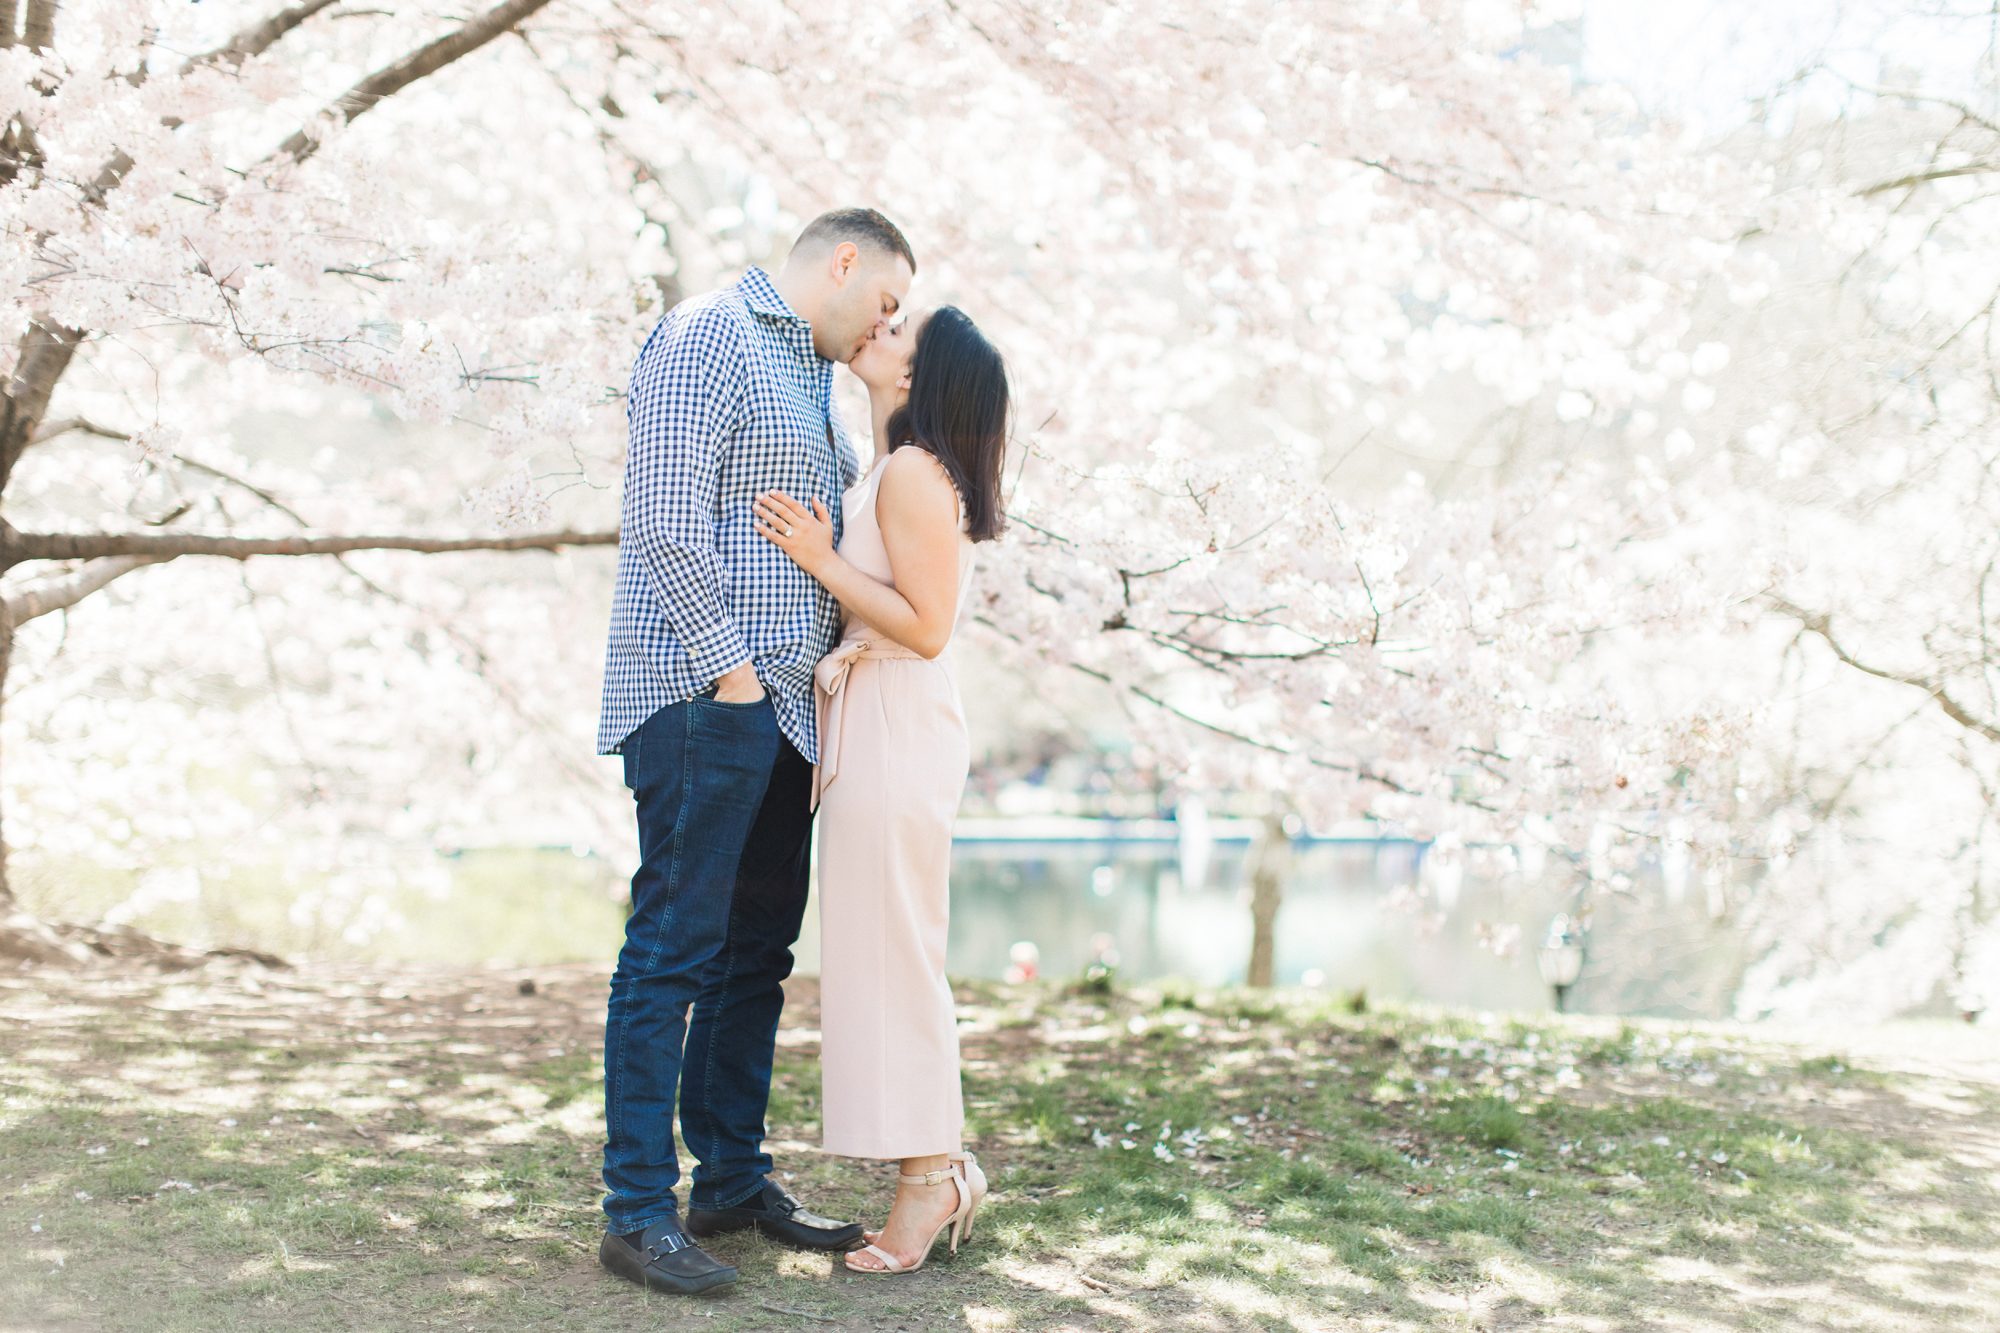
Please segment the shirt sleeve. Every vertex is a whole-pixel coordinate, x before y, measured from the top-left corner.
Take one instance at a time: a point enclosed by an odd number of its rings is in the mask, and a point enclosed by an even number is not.
[[[725,572],[718,547],[715,514],[725,442],[740,413],[745,389],[744,349],[740,330],[724,311],[704,311],[666,325],[643,348],[634,371],[628,409],[629,440],[620,531],[633,544],[673,636],[688,653],[697,678],[710,681],[750,658],[742,633],[724,609]]]

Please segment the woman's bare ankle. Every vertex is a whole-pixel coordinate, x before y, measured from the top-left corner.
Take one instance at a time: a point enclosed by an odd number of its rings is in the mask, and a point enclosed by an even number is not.
[[[923,1176],[931,1173],[944,1171],[949,1165],[949,1155],[940,1153],[918,1157],[901,1158],[901,1173],[910,1176]]]

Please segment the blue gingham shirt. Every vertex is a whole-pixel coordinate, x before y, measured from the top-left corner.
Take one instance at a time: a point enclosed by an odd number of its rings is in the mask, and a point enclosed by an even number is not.
[[[771,697],[781,731],[809,762],[819,759],[812,683],[814,665],[837,641],[841,612],[834,598],[753,528],[751,501],[760,490],[781,489],[804,504],[817,496],[831,513],[836,543],[843,532],[842,492],[858,479],[859,463],[832,397],[832,364],[815,354],[809,323],[790,309],[763,270],[752,266],[735,286],[682,302],[658,321],[634,363],[627,406],[629,434],[617,565],[597,745],[598,754],[621,753],[624,740],[657,708],[698,695],[720,676],[748,659]]]

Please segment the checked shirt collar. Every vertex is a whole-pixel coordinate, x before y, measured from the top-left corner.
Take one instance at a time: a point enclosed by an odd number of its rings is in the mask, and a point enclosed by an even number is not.
[[[777,290],[769,275],[760,267],[750,266],[739,281],[738,287],[751,311],[761,319],[779,325],[779,330],[794,348],[813,360],[820,360],[812,344],[810,322],[793,310]],[[821,368],[830,373],[832,363],[821,361]]]
[[[768,273],[754,264],[747,269],[737,286],[751,312],[774,329],[818,377],[822,414],[827,417],[828,443],[832,443],[831,407],[832,403],[833,363],[820,357],[813,344],[810,321],[794,311],[777,290]]]

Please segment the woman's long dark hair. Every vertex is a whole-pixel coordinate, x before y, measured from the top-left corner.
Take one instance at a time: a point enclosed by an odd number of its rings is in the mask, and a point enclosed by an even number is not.
[[[911,383],[907,402],[891,415],[886,430],[890,450],[910,444],[925,449],[942,463],[966,506],[967,532],[975,542],[999,537],[1004,525],[1000,489],[1011,407],[1005,360],[968,316],[954,306],[941,306],[925,319],[910,367]]]

